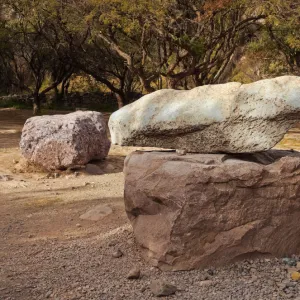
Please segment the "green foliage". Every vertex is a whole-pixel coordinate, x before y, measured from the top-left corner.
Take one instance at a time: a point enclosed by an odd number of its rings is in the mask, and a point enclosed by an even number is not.
[[[2,0],[1,7],[3,12],[0,19],[0,90],[5,91],[15,90],[41,96],[57,88],[62,96],[70,85],[71,75],[85,73],[94,78],[101,86],[114,93],[123,104],[129,103],[128,97],[132,91],[151,92],[158,88],[168,87],[181,89],[192,88],[197,85],[218,83],[233,80],[248,82],[263,78],[285,74],[299,74],[300,62],[300,8],[298,0],[234,0],[134,0],[94,0]],[[236,54],[242,52],[237,59]]]
[[[8,108],[25,109],[29,109],[33,106],[30,104],[21,102],[14,97],[7,97],[3,98],[0,98],[0,108]]]

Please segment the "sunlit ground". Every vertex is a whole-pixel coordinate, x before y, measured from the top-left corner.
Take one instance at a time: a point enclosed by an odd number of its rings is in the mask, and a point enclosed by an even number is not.
[[[276,148],[285,150],[289,150],[294,149],[292,150],[300,151],[300,122],[299,124],[298,122],[297,127],[293,128],[286,134],[284,138],[276,147]]]

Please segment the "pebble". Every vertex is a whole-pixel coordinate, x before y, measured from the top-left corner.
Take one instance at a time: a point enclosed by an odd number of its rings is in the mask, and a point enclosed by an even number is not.
[[[200,287],[206,286],[210,286],[214,283],[213,282],[212,280],[203,280],[205,281],[200,281],[199,284]]]
[[[119,258],[123,256],[123,252],[119,249],[117,249],[114,253],[113,251],[112,257],[117,258]]]
[[[297,272],[293,272],[291,275],[291,278],[296,281],[299,281],[300,279],[300,274],[297,270]]]
[[[129,272],[127,276],[127,279],[139,279],[141,274],[141,272],[139,268],[135,267],[133,267]]]
[[[282,261],[283,263],[291,267],[296,266],[297,266],[297,260],[293,258],[283,258]]]
[[[115,166],[111,164],[108,164],[105,169],[108,171],[114,171],[115,170]]]
[[[117,240],[113,240],[109,242],[108,245],[110,247],[114,246],[118,244],[118,241]]]
[[[207,272],[210,276],[213,276],[214,274],[214,270],[210,269],[208,269]]]
[[[46,293],[45,297],[48,298],[50,298],[52,294],[52,291],[50,290]]]
[[[187,151],[183,149],[178,149],[177,148],[176,153],[178,156],[182,156],[186,155]]]
[[[282,272],[281,271],[281,269],[277,267],[276,269],[275,267],[275,272],[278,273]]]
[[[167,296],[175,294],[177,290],[176,286],[173,285],[165,282],[161,280],[152,280],[150,284],[150,289],[153,294],[158,297]]]
[[[87,164],[85,170],[88,174],[93,175],[100,175],[104,174],[104,173],[99,166],[98,166],[94,164]]]

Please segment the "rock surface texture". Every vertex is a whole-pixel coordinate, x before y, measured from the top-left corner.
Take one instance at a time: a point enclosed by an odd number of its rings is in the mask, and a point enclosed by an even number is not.
[[[109,124],[113,144],[125,145],[158,147],[163,148],[184,149],[190,152],[215,153],[220,151],[233,153],[252,152],[268,150],[275,146],[283,137],[289,128],[300,119],[300,77],[290,76],[285,76],[272,79],[264,80],[249,84],[231,83],[198,87],[188,91],[170,90],[160,90],[145,96],[135,102],[120,109],[111,116]]]
[[[107,137],[106,123],[101,113],[89,111],[78,111],[67,115],[40,116],[31,118],[26,121],[22,133],[20,145],[21,151],[24,157],[34,164],[39,165],[49,170],[65,168],[76,165],[83,165],[94,159],[102,159],[107,156],[110,146],[110,142]]]
[[[135,237],[143,252],[146,259],[152,264],[164,270],[185,270],[226,264],[237,260],[268,255],[281,256],[299,253],[300,249],[300,153],[272,150],[264,153],[250,155],[190,154],[183,156],[168,152],[135,152],[127,157],[125,163],[125,203],[126,211],[133,226]]]

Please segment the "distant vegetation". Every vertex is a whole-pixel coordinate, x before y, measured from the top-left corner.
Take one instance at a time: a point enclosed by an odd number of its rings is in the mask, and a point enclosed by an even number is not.
[[[221,83],[233,80],[247,82],[280,75],[300,73],[300,0],[134,0],[1,0],[0,31],[0,94],[25,93],[33,97],[34,112],[38,114],[41,107],[41,101],[47,93],[54,93],[57,102],[61,101],[69,91],[71,85],[80,77],[93,78],[93,88],[114,93],[120,107],[129,103],[133,93],[148,93],[163,88],[190,89],[198,85]]]

